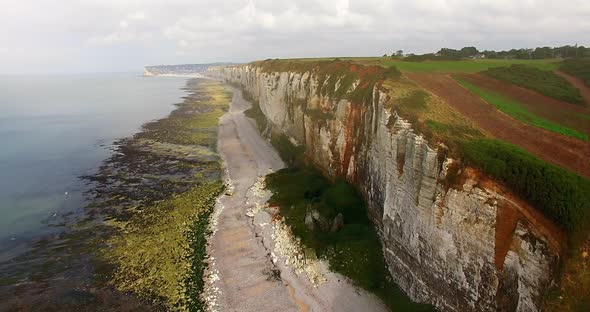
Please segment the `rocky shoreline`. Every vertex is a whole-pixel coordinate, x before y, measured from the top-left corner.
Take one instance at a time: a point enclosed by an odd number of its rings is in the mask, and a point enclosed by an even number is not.
[[[161,219],[161,209],[171,209],[164,216],[174,216],[176,211],[187,213],[191,216],[198,215],[198,210],[193,211],[197,198],[209,198],[219,192],[221,172],[220,160],[216,152],[218,118],[228,109],[229,95],[222,84],[206,79],[189,79],[185,88],[187,96],[168,117],[144,125],[141,131],[132,137],[118,141],[113,147],[113,156],[106,160],[95,175],[83,177],[90,184],[88,196],[90,204],[81,214],[64,217],[63,230],[54,235],[40,239],[29,252],[0,265],[0,274],[3,278],[0,284],[0,311],[102,311],[106,310],[129,311],[135,310],[156,311],[172,305],[177,298],[164,298],[159,294],[140,291],[155,285],[136,283],[140,277],[127,274],[133,259],[125,258],[124,250],[133,250],[130,239],[134,237],[141,240],[160,239],[156,233],[132,231],[156,224],[150,219]],[[174,219],[177,224],[164,224],[171,228],[178,228],[177,232],[195,254],[183,262],[198,264],[204,255],[195,258],[200,245],[204,246],[204,239],[198,235],[187,238],[190,228],[204,233],[206,225],[197,216],[190,225],[182,218]],[[200,281],[183,280],[187,289],[194,292]],[[141,248],[134,256],[146,256],[150,254],[149,248]],[[162,282],[168,278],[159,272],[151,270],[157,276],[154,281]],[[211,203],[198,201],[204,209],[204,217]],[[186,247],[175,241],[169,245],[178,245],[177,252]],[[165,241],[151,248],[166,248]],[[149,266],[142,262],[142,267],[149,271]],[[199,265],[193,265],[191,270],[199,270]]]

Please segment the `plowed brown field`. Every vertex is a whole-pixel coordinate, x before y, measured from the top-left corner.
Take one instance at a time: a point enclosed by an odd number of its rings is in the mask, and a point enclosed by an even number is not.
[[[573,104],[557,100],[528,89],[502,82],[487,76],[478,74],[461,76],[478,86],[506,95],[524,105],[531,112],[539,116],[549,120],[572,128],[580,132],[590,134],[590,120],[586,118],[581,117],[582,114],[589,115],[590,111],[587,107]]]
[[[477,123],[481,129],[491,136],[517,145],[544,160],[568,169],[580,175],[590,177],[590,144],[583,141],[554,133],[522,123],[501,112],[491,105],[461,86],[449,75],[426,73],[403,73],[409,78],[419,84],[420,86],[438,96],[462,114]]]

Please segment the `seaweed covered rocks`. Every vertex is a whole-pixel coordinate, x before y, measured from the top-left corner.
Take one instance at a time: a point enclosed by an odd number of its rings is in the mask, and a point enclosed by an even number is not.
[[[96,176],[86,177],[97,184],[91,194],[94,198],[90,211],[103,217],[111,227],[112,233],[100,249],[100,261],[110,269],[104,272],[105,284],[113,286],[120,291],[127,292],[168,310],[179,311],[190,311],[203,310],[200,294],[203,286],[202,275],[206,266],[204,262],[208,221],[218,194],[224,189],[221,180],[221,164],[216,149],[218,119],[227,111],[231,96],[219,82],[202,79],[192,79],[187,82],[188,95],[167,118],[148,123],[134,137],[119,141],[113,156],[100,169]]]

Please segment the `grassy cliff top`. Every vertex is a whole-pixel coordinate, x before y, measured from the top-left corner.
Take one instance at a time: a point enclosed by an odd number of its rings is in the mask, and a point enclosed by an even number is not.
[[[331,97],[337,99],[345,98],[358,104],[363,103],[369,103],[373,98],[373,91],[375,87],[381,87],[384,81],[398,78],[402,75],[395,67],[367,66],[354,63],[350,61],[335,60],[302,61],[296,60],[269,60],[251,63],[251,65],[260,67],[265,72],[296,72],[301,73],[310,72],[317,76],[318,83],[321,87],[317,90],[318,94]]]
[[[328,62],[338,60],[360,65],[371,66],[377,66],[386,68],[395,67],[402,71],[413,72],[461,73],[474,73],[497,67],[505,67],[517,64],[530,66],[542,70],[555,70],[560,66],[560,62],[555,59],[527,60],[519,59],[472,59],[411,61],[403,58],[381,57],[330,57],[326,58],[309,58],[287,59],[271,59],[253,62],[250,64],[267,66],[273,64],[269,68],[280,70],[281,66],[296,68],[305,68],[313,64]]]

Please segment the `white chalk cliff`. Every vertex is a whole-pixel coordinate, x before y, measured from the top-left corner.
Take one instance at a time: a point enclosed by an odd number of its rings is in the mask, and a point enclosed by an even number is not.
[[[409,122],[401,118],[385,104],[390,100],[382,89],[374,87],[372,102],[359,105],[346,100],[335,100],[318,93],[319,81],[313,72],[266,72],[254,65],[210,68],[208,74],[239,85],[255,99],[269,122],[265,133],[280,132],[287,135],[294,143],[305,146],[306,157],[329,177],[343,177],[360,190],[368,204],[370,214],[379,231],[387,264],[396,283],[415,301],[430,303],[444,311],[493,311],[498,310],[537,311],[542,309],[544,293],[554,281],[560,257],[551,237],[536,224],[524,204],[492,180],[482,177],[474,168],[463,168],[463,178],[458,185],[449,186],[444,179],[455,161],[440,154],[439,147],[430,145],[420,134],[415,132]],[[319,110],[332,114],[328,118],[309,113]]]

